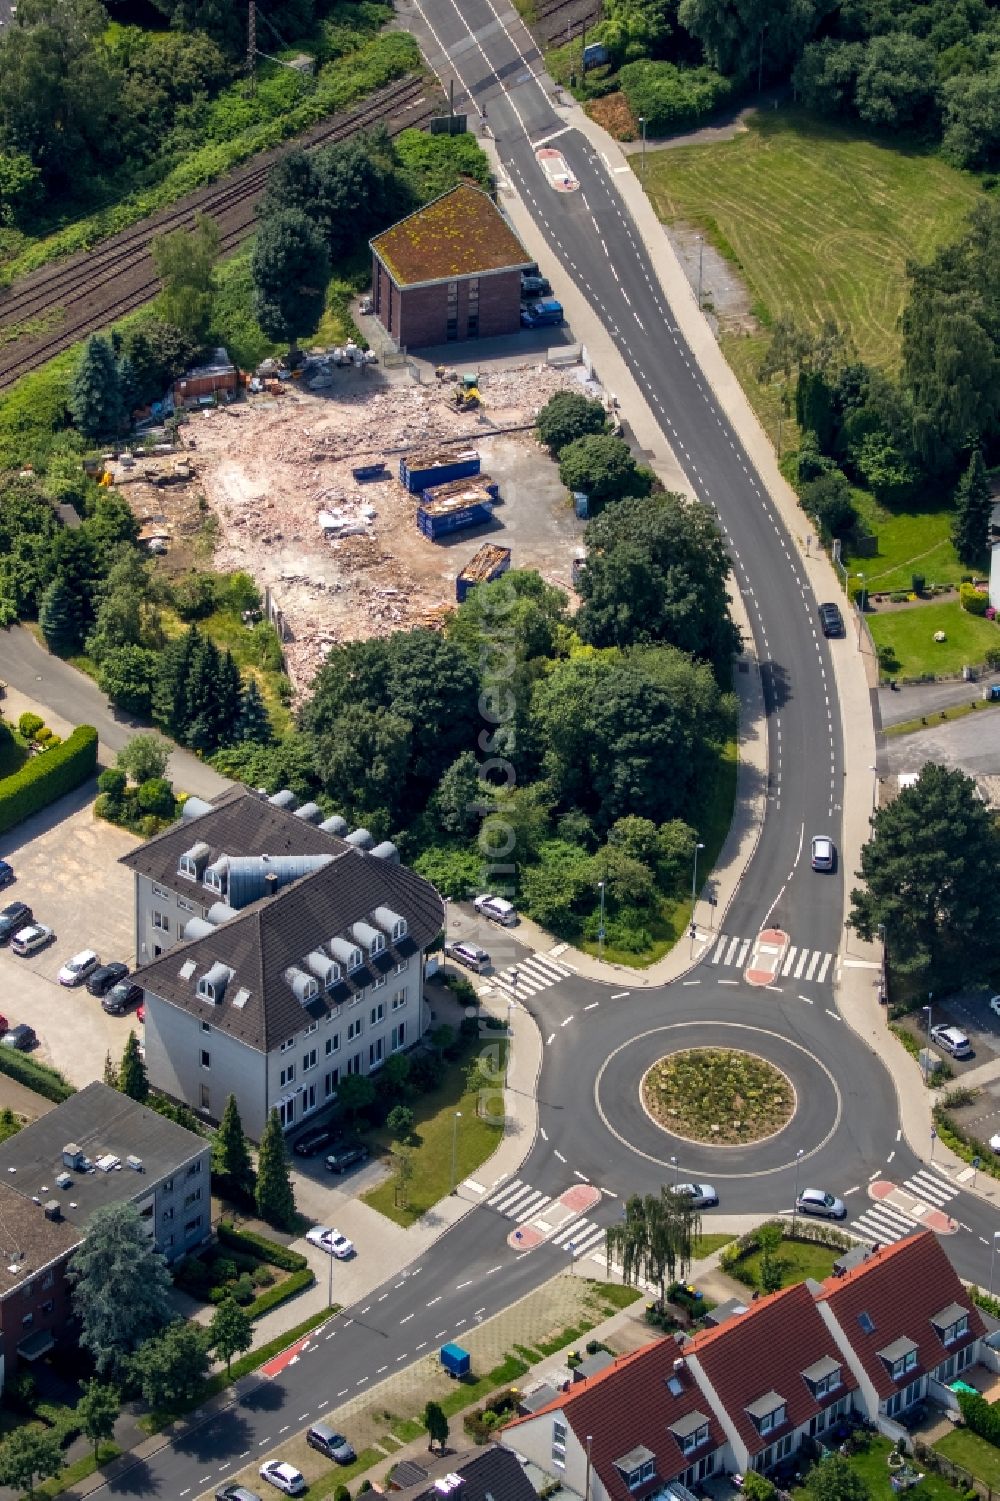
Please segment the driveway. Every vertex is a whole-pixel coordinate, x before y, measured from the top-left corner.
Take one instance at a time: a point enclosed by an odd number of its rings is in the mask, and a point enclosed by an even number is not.
[[[75,951],[93,947],[104,961],[134,962],[134,912],[133,875],[116,862],[138,842],[133,835],[93,817],[93,787],[73,793],[11,831],[3,840],[3,852],[14,866],[18,880],[4,892],[0,906],[17,899],[29,903],[37,919],[55,929],[55,942],[26,960],[15,956],[7,945],[0,949],[0,992],[3,1012],[11,1023],[28,1022],[39,1036],[38,1058],[55,1066],[77,1087],[102,1077],[105,1054],[119,1059],[134,1017],[109,1017],[84,986],[70,990],[57,984],[57,970]]]
[[[939,722],[909,734],[889,737],[884,742],[883,769],[894,775],[907,772],[919,772],[927,762],[935,762],[971,775],[994,775],[1000,773],[1000,707],[991,705],[952,721]]]
[[[883,686],[878,689],[878,706],[882,726],[886,727],[925,716],[959,705],[981,700],[984,686],[1000,681],[1000,674],[984,673],[976,683],[953,680],[920,684],[902,685],[895,691]]]
[[[24,708],[40,712],[53,729],[63,732],[54,720],[56,716],[69,725],[92,724],[98,731],[102,764],[112,764],[118,751],[137,734],[151,727],[112,707],[92,679],[58,658],[49,654],[26,628],[15,625],[0,633],[0,655],[3,678],[10,690],[2,705],[6,717],[15,721]],[[167,772],[177,790],[211,798],[233,784],[189,752],[177,747],[172,753]]]

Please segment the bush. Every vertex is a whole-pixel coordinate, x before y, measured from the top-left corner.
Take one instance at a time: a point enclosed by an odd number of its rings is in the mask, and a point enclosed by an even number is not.
[[[110,804],[120,804],[124,797],[127,785],[126,773],[118,768],[107,768],[99,774],[97,783],[100,794],[104,795]]]
[[[252,1278],[244,1272],[234,1282],[222,1290],[224,1296],[231,1293],[235,1301],[243,1307],[253,1303],[255,1296]]]
[[[44,724],[35,732],[34,739],[37,744],[44,746],[53,739],[53,731]]]
[[[962,583],[960,587],[960,602],[963,609],[972,614],[981,617],[985,616],[989,603],[989,596],[987,592],[978,590],[970,583]]]
[[[650,135],[665,134],[705,118],[721,106],[730,95],[730,81],[708,67],[684,68],[669,62],[642,60],[623,65],[619,74],[620,87],[634,115],[645,119]]]
[[[244,1251],[255,1257],[287,1271],[294,1272],[308,1269],[308,1262],[304,1256],[264,1236],[250,1231],[238,1230],[228,1222],[222,1221],[217,1228],[217,1239],[221,1245]]]
[[[313,1285],[315,1278],[310,1268],[291,1273],[289,1277],[257,1296],[247,1309],[250,1318],[256,1320],[264,1314],[301,1291]]]
[[[76,1092],[74,1087],[57,1071],[11,1048],[0,1047],[0,1073],[5,1074],[57,1104],[67,1099]]]
[[[171,783],[164,778],[153,778],[141,784],[137,793],[137,803],[143,813],[154,815],[158,818],[173,820],[176,809],[176,803]]]
[[[992,647],[987,649],[985,656],[985,663],[988,668],[994,671],[1000,671],[1000,647]]]
[[[31,741],[36,739],[39,731],[45,726],[42,718],[28,710],[19,716],[18,723],[18,730],[24,739]]]
[[[0,782],[0,833],[5,832],[30,815],[39,811],[66,793],[76,789],[93,775],[97,761],[97,731],[91,726],[83,725],[76,728],[66,741],[44,755],[29,762],[17,772]]]

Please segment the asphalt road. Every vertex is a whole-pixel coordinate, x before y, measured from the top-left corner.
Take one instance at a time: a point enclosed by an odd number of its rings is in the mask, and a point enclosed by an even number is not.
[[[876,1175],[902,1183],[922,1167],[899,1137],[891,1082],[878,1057],[839,1020],[828,977],[783,985],[780,994],[752,989],[710,950],[682,983],[657,991],[622,992],[572,976],[522,999],[539,1021],[546,1047],[538,1088],[541,1129],[519,1179],[552,1198],[586,1178],[603,1191],[589,1222],[604,1227],[621,1215],[623,1194],[657,1188],[670,1176],[709,1176],[720,1190],[723,1211],[788,1212],[797,1180],[847,1195],[852,1220],[867,1206],[865,1186]],[[487,110],[506,169],[541,221],[553,250],[598,310],[647,394],[699,494],[717,508],[749,607],[764,674],[770,748],[768,819],[748,876],[726,919],[727,933],[751,938],[769,921],[788,931],[792,943],[836,955],[841,943],[842,875],[819,877],[809,869],[808,842],[813,833],[838,833],[843,763],[829,652],[852,647],[817,635],[814,601],[784,529],[727,419],[715,404],[662,296],[645,252],[625,218],[607,173],[575,130],[559,136],[559,146],[580,183],[578,193],[555,193],[547,185],[530,143],[563,126],[533,74],[534,52],[513,11],[498,12],[492,0],[418,0],[413,25],[447,84],[446,52],[455,56],[458,90],[476,111]],[[118,1492],[182,1497],[206,1489],[315,1415],[428,1351],[547,1280],[572,1254],[551,1244],[526,1253],[506,1244],[515,1223],[484,1198],[426,1257],[339,1319],[300,1361],[250,1390],[233,1409],[138,1465],[110,1488]],[[799,1107],[793,1126],[761,1147],[710,1152],[670,1145],[633,1104],[640,1068],[677,1040],[730,1041],[775,1058],[796,1085]],[[960,1274],[984,1281],[994,1220],[979,1200],[957,1193],[948,1209],[966,1227],[944,1242]]]
[[[90,724],[97,728],[100,742],[116,754],[136,734],[150,729],[122,711],[114,709],[92,679],[62,660],[47,653],[28,630],[18,625],[0,631],[0,678],[42,706],[56,712],[73,724]],[[167,771],[176,789],[210,798],[232,784],[191,753],[179,748],[172,752]]]

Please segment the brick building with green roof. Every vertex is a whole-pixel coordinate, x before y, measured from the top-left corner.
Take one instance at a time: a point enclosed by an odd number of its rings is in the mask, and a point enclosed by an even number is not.
[[[480,189],[464,182],[386,230],[370,242],[373,258],[373,303],[376,316],[399,347],[415,348],[517,332],[520,326],[521,273],[532,264],[527,252],[494,201]]]

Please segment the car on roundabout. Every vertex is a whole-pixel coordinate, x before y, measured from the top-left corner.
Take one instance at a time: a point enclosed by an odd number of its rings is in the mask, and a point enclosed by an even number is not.
[[[719,1197],[715,1188],[710,1184],[689,1182],[674,1184],[672,1192],[679,1197],[684,1197],[690,1200],[691,1207],[697,1209],[716,1207],[719,1203]]]
[[[822,1189],[806,1188],[798,1196],[795,1202],[796,1213],[809,1214],[825,1218],[842,1220],[846,1218],[847,1209],[843,1200]]]

